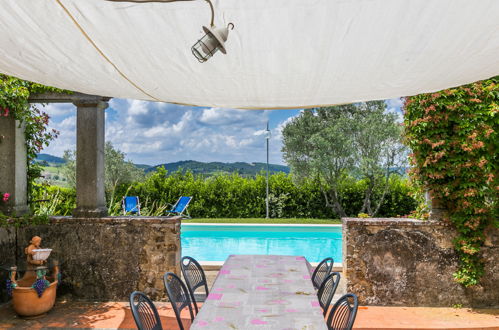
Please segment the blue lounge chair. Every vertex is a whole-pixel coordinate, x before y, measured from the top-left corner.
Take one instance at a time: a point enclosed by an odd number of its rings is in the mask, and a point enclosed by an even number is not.
[[[171,215],[182,216],[185,218],[191,218],[187,210],[187,208],[189,204],[193,197],[181,196],[178,200],[173,206],[171,210],[167,211],[167,215],[169,216]],[[183,215],[184,212],[186,212],[186,215]]]
[[[125,215],[129,214],[133,214],[140,215],[140,206],[139,197],[137,196],[124,196],[122,200],[122,206],[124,214]]]

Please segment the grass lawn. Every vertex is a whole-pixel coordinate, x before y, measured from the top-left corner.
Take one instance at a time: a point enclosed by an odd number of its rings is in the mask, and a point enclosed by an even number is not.
[[[192,218],[194,219],[182,220],[182,222],[187,223],[244,223],[267,224],[341,224],[341,220],[337,219],[323,219],[301,218],[273,218],[269,219],[261,218]]]
[[[66,188],[69,187],[68,182],[67,182],[65,177],[64,176],[61,172],[61,167],[59,166],[46,166],[42,167],[42,176],[45,178],[42,180],[38,180],[43,182],[47,182],[52,185]]]

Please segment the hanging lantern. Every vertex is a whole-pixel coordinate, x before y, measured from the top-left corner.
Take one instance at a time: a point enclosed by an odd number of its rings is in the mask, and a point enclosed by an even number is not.
[[[216,28],[214,24],[214,8],[211,0],[204,0],[209,4],[211,12],[211,22],[209,27],[203,26],[203,28],[205,35],[194,44],[191,48],[193,54],[199,62],[204,63],[218,51],[220,50],[223,54],[226,54],[225,43],[227,40],[229,32],[229,26],[232,30],[234,28],[234,24],[230,23],[224,28]],[[137,2],[141,3],[152,2],[160,2],[167,3],[181,1],[189,1],[187,0],[108,0],[106,1],[121,2]]]
[[[191,51],[198,61],[202,63],[207,61],[211,57],[219,50],[224,54],[226,54],[225,43],[227,40],[229,32],[229,27],[234,28],[233,23],[229,23],[226,28],[217,28],[214,26],[209,27],[203,26],[203,28],[205,35],[200,39],[192,46]]]

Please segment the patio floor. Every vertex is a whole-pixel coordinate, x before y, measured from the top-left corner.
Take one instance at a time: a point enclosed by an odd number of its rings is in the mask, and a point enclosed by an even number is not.
[[[482,329],[499,329],[499,309],[472,310],[468,309],[438,308],[378,307],[371,306],[367,307],[360,307],[354,329]],[[0,329],[10,328],[23,329],[68,328],[80,328],[135,329],[135,324],[127,303],[123,302],[96,303],[90,302],[70,302],[58,301],[52,311],[41,317],[29,320],[18,317],[12,310],[9,303],[0,305]],[[156,302],[164,329],[178,329],[173,311],[168,303]],[[185,326],[189,325],[187,313],[185,319]]]

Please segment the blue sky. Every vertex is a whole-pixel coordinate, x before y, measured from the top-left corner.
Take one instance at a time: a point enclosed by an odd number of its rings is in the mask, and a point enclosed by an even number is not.
[[[268,119],[272,135],[270,142],[270,163],[284,164],[281,151],[282,145],[281,128],[293,117],[299,114],[300,110],[243,110],[195,107],[127,99],[112,99],[106,113],[106,140],[111,141],[113,145],[127,154],[127,158],[136,163],[153,165],[184,160],[234,162],[238,161],[249,162],[266,162],[264,130]],[[71,104],[48,104],[44,109],[50,116],[49,127],[61,131],[60,137],[42,152],[61,157],[65,149],[74,149],[76,141],[76,108]],[[388,111],[400,114],[401,99],[386,100]]]

